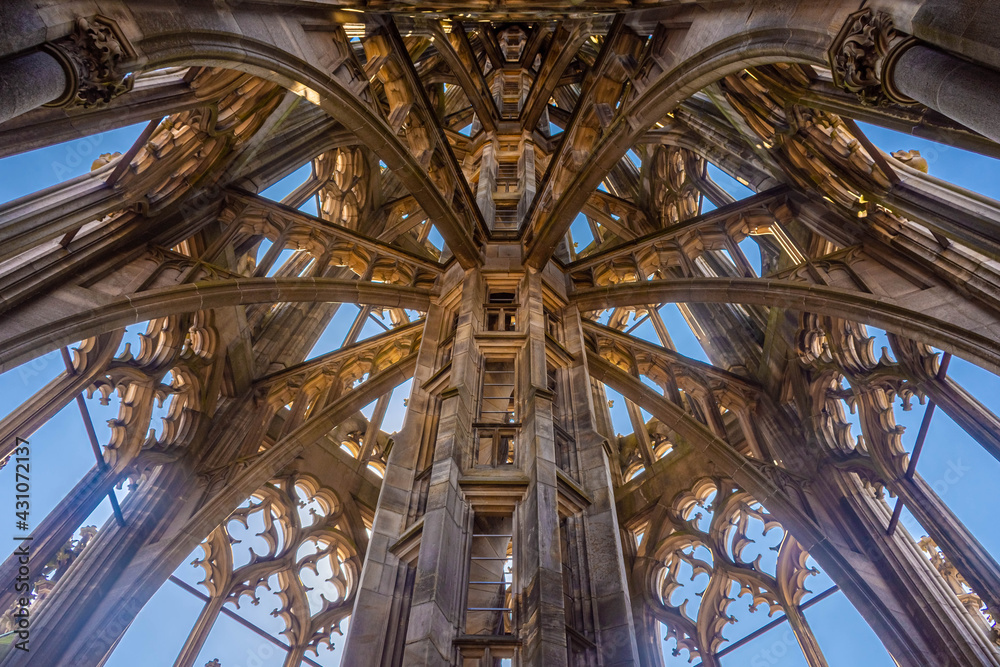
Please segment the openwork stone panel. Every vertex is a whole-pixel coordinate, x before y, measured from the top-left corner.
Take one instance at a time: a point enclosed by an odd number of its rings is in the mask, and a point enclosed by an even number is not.
[[[362,563],[355,540],[345,522],[342,505],[333,491],[320,485],[309,475],[296,475],[270,482],[228,518],[225,524],[213,531],[202,545],[204,555],[192,563],[206,570],[203,584],[212,598],[219,598],[238,607],[243,603],[259,604],[258,590],[263,587],[277,595],[282,605],[270,612],[286,624],[282,633],[291,645],[306,648],[315,654],[324,643],[332,649],[333,633],[342,634],[339,623],[350,615]],[[259,554],[251,545],[248,556],[232,533],[237,525],[263,541],[266,546]],[[262,528],[255,534],[250,526]]]
[[[666,639],[676,641],[674,656],[686,651],[691,659],[700,658],[704,664],[717,664],[713,656],[728,638],[722,633],[736,620],[728,611],[730,604],[744,602],[752,613],[762,608],[770,616],[779,611],[794,615],[804,596],[810,592],[806,587],[808,577],[817,573],[815,566],[808,564],[808,555],[788,532],[751,496],[728,480],[705,478],[675,498],[666,513],[666,524],[656,529],[649,528],[645,537],[657,540],[646,547],[648,556],[654,563],[646,574],[647,595],[654,606],[652,613],[668,627]],[[740,631],[738,624],[726,634]],[[762,543],[772,542],[777,546],[765,547]]]

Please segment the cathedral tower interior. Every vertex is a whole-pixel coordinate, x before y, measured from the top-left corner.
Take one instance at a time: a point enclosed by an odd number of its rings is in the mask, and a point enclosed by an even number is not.
[[[71,146],[78,165],[54,161],[55,179],[0,202],[0,506],[9,555],[0,565],[0,667],[337,667],[669,667],[680,666],[1000,667],[1000,580],[995,517],[1000,464],[1000,374],[1000,202],[950,180],[942,159],[915,148],[935,142],[990,172],[1000,157],[1000,5],[984,0],[431,0],[3,0],[0,6],[0,159],[13,160]],[[856,640],[848,616],[875,648],[857,661],[843,658]],[[962,509],[975,479],[982,479],[977,514]]]

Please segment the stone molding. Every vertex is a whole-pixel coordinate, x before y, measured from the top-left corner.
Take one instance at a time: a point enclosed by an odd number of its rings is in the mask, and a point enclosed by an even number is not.
[[[116,97],[131,90],[134,79],[131,73],[123,72],[122,63],[134,59],[134,51],[114,21],[102,16],[96,16],[89,18],[77,18],[72,33],[56,41],[45,44],[42,48],[61,63],[67,76],[67,85],[63,95],[44,106],[70,108],[92,108],[106,104]]]

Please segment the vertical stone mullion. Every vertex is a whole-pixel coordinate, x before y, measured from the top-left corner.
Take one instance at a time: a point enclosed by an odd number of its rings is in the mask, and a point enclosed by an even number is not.
[[[594,642],[603,664],[616,665],[640,665],[632,613],[632,605],[622,546],[622,540],[614,497],[614,482],[612,478],[612,463],[604,446],[605,439],[595,430],[595,415],[607,414],[607,404],[597,405],[591,387],[580,313],[576,307],[564,310],[565,345],[569,353],[581,361],[571,370],[574,386],[574,415],[576,419],[577,449],[580,460],[580,483],[593,501],[582,513],[584,542],[587,565],[586,580],[590,582],[591,605],[595,628]],[[611,428],[609,420],[605,428]]]
[[[791,609],[785,609],[786,616],[790,627],[807,662],[810,667],[828,667],[828,663],[802,610],[796,607]]]
[[[649,434],[642,416],[640,407],[630,400],[625,399],[628,413],[633,430],[637,440],[637,445],[645,468],[649,468],[653,465],[652,449],[652,445]]]
[[[522,618],[521,633],[524,643],[521,664],[542,667],[565,665],[567,657],[560,535],[552,396],[547,387],[546,324],[542,301],[541,277],[538,272],[528,271],[522,284],[523,319],[527,324],[528,341],[526,358],[522,361],[530,380],[525,403],[521,440],[526,445],[523,460],[528,479],[528,494],[518,510],[522,560],[517,566],[522,575],[519,583],[525,612]]]
[[[210,599],[205,604],[175,661],[173,667],[196,667],[195,662],[217,619],[226,600],[225,596],[218,596]]]

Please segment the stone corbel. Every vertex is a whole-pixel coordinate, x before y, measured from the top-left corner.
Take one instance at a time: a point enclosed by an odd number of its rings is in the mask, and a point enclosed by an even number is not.
[[[57,59],[63,67],[67,77],[67,83],[64,93],[58,98],[44,105],[48,107],[79,108],[90,108],[106,104],[116,97],[133,89],[133,75],[123,71],[122,64],[135,59],[135,52],[115,22],[102,16],[95,16],[90,18],[78,18],[70,35],[44,45],[43,50]]]
[[[918,43],[916,39],[896,30],[891,16],[884,12],[872,12],[869,8],[850,15],[828,52],[834,84],[857,95],[864,106],[886,106],[890,104],[913,105],[915,101],[902,93],[894,86],[892,74],[895,64],[904,51]]]

